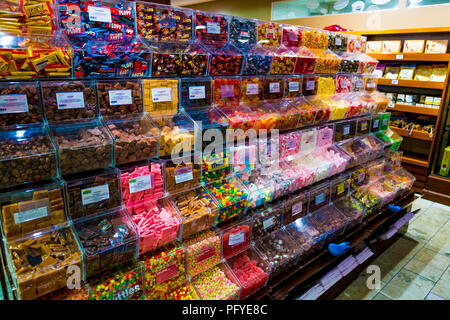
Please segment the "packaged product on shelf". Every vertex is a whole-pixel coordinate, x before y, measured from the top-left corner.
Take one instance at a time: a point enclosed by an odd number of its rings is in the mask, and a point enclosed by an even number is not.
[[[385,112],[383,113],[379,113],[380,119],[380,130],[386,131],[389,127],[389,122],[391,113],[389,112]]]
[[[366,117],[361,117],[357,119],[357,123],[356,136],[363,136],[369,133],[370,133],[371,117],[369,116],[364,116]]]
[[[289,225],[292,222],[308,214],[309,196],[309,191],[299,190],[294,193],[290,195],[285,199],[284,204],[284,212],[282,218],[282,224],[285,226]]]
[[[89,41],[79,46],[74,46],[74,61],[73,65],[75,78],[133,78],[146,77],[150,76],[151,62],[151,49],[138,38],[129,43],[111,43],[111,41]]]
[[[262,238],[276,230],[281,229],[281,221],[285,211],[284,203],[280,202],[272,205],[265,205],[248,211],[247,215],[252,218],[253,222],[252,227],[252,241],[257,241]]]
[[[41,107],[41,102],[38,90],[38,86],[37,82],[5,82],[0,84],[0,125],[3,129],[12,128],[25,128],[33,124],[38,124],[43,122],[43,113]]]
[[[7,264],[9,271],[12,275],[14,289],[17,290],[18,295],[21,300],[32,300],[67,286],[67,267],[77,267],[82,271],[82,255],[75,236],[71,227],[66,226],[43,229],[38,232],[22,237],[14,237],[5,239],[4,245]]]
[[[75,173],[104,168],[112,166],[113,160],[113,139],[105,126],[97,122],[92,122],[85,124],[75,124],[60,126],[51,126],[53,138],[57,145],[57,151],[59,155],[58,161],[61,175],[65,175]]]
[[[334,76],[322,76],[318,78],[317,87],[317,95],[327,97],[335,94],[336,92],[336,86],[335,81],[336,81]]]
[[[264,78],[263,83],[264,99],[267,100],[272,100],[281,99],[283,98],[284,90],[284,81],[283,77],[279,76],[269,76]]]
[[[223,230],[221,236],[222,241],[221,245],[223,258],[229,259],[246,250],[250,248],[250,242],[252,238],[252,219],[247,219]]]
[[[299,257],[299,261],[300,261],[321,249],[326,238],[326,234],[320,234],[306,219],[306,217],[302,217],[297,219],[286,226],[287,233],[294,239],[299,248],[300,253]]]
[[[317,57],[313,51],[305,47],[300,47],[299,49],[295,51],[297,58],[296,65],[294,69],[294,73],[297,74],[309,74],[314,73],[316,66],[317,61]]]
[[[181,79],[180,84],[180,106],[186,109],[204,107],[208,107],[212,105],[212,81],[210,77],[206,78],[193,78],[195,79],[187,78]]]
[[[4,188],[18,185],[26,183],[47,180],[57,176],[57,166],[55,146],[44,127],[35,127],[26,130],[4,131],[0,131],[0,169],[2,172],[0,179],[0,187]]]
[[[51,182],[40,185],[33,185],[26,188],[21,187],[10,189],[0,194],[0,205],[2,216],[3,233],[6,239],[18,238],[22,238],[31,233],[54,226],[62,226],[66,224],[66,219],[64,191],[64,184],[60,179],[56,179]]]
[[[201,178],[202,182],[207,184],[211,182],[217,181],[228,176],[231,171],[231,163],[230,154],[234,154],[224,148],[222,151],[214,151],[210,153],[203,152],[202,157],[202,169]]]
[[[297,262],[300,251],[300,247],[292,237],[284,230],[277,230],[256,242],[255,247],[261,254],[265,261],[266,261],[270,264],[272,271],[270,277],[271,279],[276,276],[294,266]]]
[[[69,214],[72,220],[90,216],[109,210],[113,209],[120,206],[122,201],[121,197],[120,176],[120,171],[117,169],[107,169],[90,173],[68,177],[65,180],[67,184],[68,204]]]
[[[297,75],[294,75],[290,76],[286,76],[284,80],[285,82],[284,86],[285,90],[284,97],[287,98],[296,98],[301,97],[302,93],[302,84],[303,78],[300,77],[302,76]]]
[[[97,117],[98,113],[97,108],[97,95],[93,81],[78,81],[41,81],[41,92],[43,99],[43,107],[47,121],[50,123],[77,122],[87,120],[92,120]]]
[[[241,290],[239,281],[226,264],[223,263],[213,267],[198,275],[192,279],[192,283],[196,289],[199,295],[202,300],[238,300],[240,296],[240,290]]]
[[[21,79],[44,78],[68,78],[72,76],[72,66],[73,52],[71,47],[65,40],[65,38],[59,35],[50,37],[50,36],[37,35],[17,36],[5,34],[1,36],[3,41],[0,45],[1,52],[0,57],[1,66],[0,73],[0,77],[6,79]]]
[[[333,52],[329,50],[324,50],[326,51],[317,51],[315,52],[318,58],[316,64],[315,73],[326,74],[333,74],[338,73],[341,62],[342,59],[337,55]]]
[[[346,35],[334,32],[328,32],[328,35],[327,48],[335,52],[343,52],[347,51],[348,40]]]
[[[385,131],[380,131],[375,133],[376,137],[383,141],[385,148],[391,147],[390,148],[390,150],[395,151],[399,149],[401,142],[402,144],[403,139],[400,135],[390,129],[389,129]]]
[[[323,50],[327,49],[328,41],[328,34],[324,31],[316,29],[308,28],[304,28],[302,32],[303,44],[306,47],[310,49],[314,49]]]
[[[393,65],[391,66],[386,66],[383,77],[385,79],[389,79],[393,80],[398,79],[398,76],[400,72],[400,66],[398,65]]]
[[[162,248],[154,253],[146,255],[141,259],[141,263],[143,271],[144,290],[147,300],[160,300],[176,288],[184,284],[186,280],[186,251],[184,247],[180,246],[167,246],[169,247]]]
[[[377,54],[381,53],[382,43],[382,41],[367,41],[366,44],[366,48],[365,53],[377,53]]]
[[[263,100],[263,78],[256,76],[251,76],[247,77],[241,77],[241,101],[246,104],[253,103]]]
[[[350,157],[350,161],[347,168],[351,168],[364,163],[368,161],[370,157],[370,153],[371,151],[369,146],[368,146],[358,138],[353,138],[355,139],[348,140],[339,145]]]
[[[100,80],[97,84],[99,99],[99,109],[100,113],[104,119],[121,119],[133,116],[140,116],[143,114],[142,89],[140,80],[131,80],[133,79],[122,80],[116,79],[118,80]]]
[[[357,119],[352,119],[354,120],[350,120],[340,121],[335,123],[334,140],[337,142],[339,142],[350,139],[354,137],[356,133]]]
[[[428,65],[418,65],[416,69],[414,74],[414,78],[413,80],[425,81],[429,81],[432,73],[432,66]]]
[[[350,52],[358,52],[362,53],[366,51],[365,50],[367,39],[368,38],[360,36],[352,35],[347,35],[348,39],[347,51]]]
[[[300,152],[301,148],[301,144],[302,132],[300,131],[296,131],[294,132],[286,133],[280,135],[280,158],[286,159],[287,160],[291,160],[298,156]]]
[[[412,80],[416,66],[416,64],[405,64],[407,65],[402,65],[400,68],[400,73],[399,71],[398,79],[405,80]]]
[[[156,79],[144,79],[143,82],[144,106],[145,110],[149,115],[153,116],[170,115],[178,113],[178,80],[174,79],[166,79],[162,80]]]
[[[183,217],[183,222],[182,231],[180,235],[181,239],[185,239],[194,234],[207,229],[214,225],[215,225],[218,211],[218,204],[205,192],[203,188],[197,188],[199,189],[192,190],[177,194],[171,197],[172,200]]]
[[[296,108],[300,110],[300,114],[299,119],[297,126],[299,128],[306,126],[308,126],[313,125],[317,114],[318,110],[311,102],[306,99],[302,97],[293,100],[292,103]],[[306,80],[305,78],[303,84]]]
[[[139,203],[158,200],[164,196],[163,167],[162,163],[159,161],[145,161],[138,164],[126,167],[121,167],[121,183],[123,203],[128,208]]]
[[[447,73],[447,69],[446,65],[433,65],[432,72],[430,76],[430,81],[443,82],[445,81]]]
[[[241,294],[240,299],[244,299],[267,285],[267,282],[271,272],[271,268],[270,266],[255,249],[251,248],[247,250],[247,251],[227,260],[227,264],[228,264],[239,281],[241,289]]]
[[[160,144],[159,157],[166,157],[172,154],[178,154],[182,149],[184,152],[194,150],[195,142],[195,135],[196,125],[192,120],[183,113],[178,113],[180,114],[156,117],[152,117],[152,119],[157,126],[161,133],[160,138]]]
[[[277,23],[273,22],[264,21],[260,21],[258,25],[258,44],[268,47],[278,47],[281,43],[281,25]]]
[[[237,107],[240,101],[241,81],[239,77],[216,77],[213,81],[213,102],[215,106],[222,107]]]
[[[221,236],[219,232],[212,230],[208,230],[195,235],[183,241],[183,243],[186,250],[187,268],[187,273],[190,278],[194,277],[199,274],[210,269],[220,263],[222,258],[221,247]]]
[[[330,182],[326,182],[313,188],[310,191],[309,212],[313,213],[323,207],[329,204],[330,202]]]
[[[376,69],[378,62],[377,60],[364,53],[357,53],[357,55],[356,56],[359,62],[359,67],[357,72],[361,74],[372,74]]]
[[[273,59],[270,74],[293,74],[296,63],[297,58],[296,54],[287,47],[281,46],[274,50],[273,51]]]
[[[352,77],[348,75],[346,75],[338,74],[336,77],[336,93],[348,93],[351,91],[352,83]]]
[[[101,274],[89,280],[90,285],[89,296],[89,300],[144,300],[144,291],[142,266],[133,263],[119,266],[104,274]]]
[[[247,52],[244,57],[244,61],[242,71],[242,75],[263,75],[268,74],[271,68],[273,57],[273,53],[266,48],[262,46],[257,45]]]
[[[233,16],[230,21],[229,26],[229,40],[233,45],[242,50],[247,51],[257,43],[257,20],[244,18]]]
[[[371,148],[371,154],[369,158],[374,159],[382,155],[384,150],[384,146],[383,142],[379,139],[374,136],[376,135],[370,134],[360,140],[364,143]]]
[[[107,123],[107,126],[114,138],[115,144],[114,161],[115,165],[120,165],[156,157],[158,153],[159,136],[160,134],[157,128],[147,115],[145,115],[139,118],[111,121]]]
[[[245,213],[247,206],[248,191],[236,178],[230,177],[207,185],[205,192],[211,195],[213,198],[219,205],[219,212],[217,220],[217,224],[228,220]]]
[[[273,104],[269,102],[259,102],[248,106],[252,110],[256,117],[255,128],[256,130],[260,130],[265,129],[268,133],[273,129],[278,129],[281,125],[281,117],[278,111],[272,106]]]
[[[243,56],[241,52],[234,46],[231,44],[219,48],[215,47],[208,47],[211,56],[209,64],[208,74],[212,76],[235,75],[240,75],[242,67],[243,61]]]
[[[332,241],[337,237],[342,234],[345,229],[347,224],[348,218],[332,205],[327,205],[307,216],[304,219],[316,229],[323,238],[326,234],[326,238],[323,245]]]
[[[194,189],[200,185],[201,165],[201,158],[199,154],[190,154],[181,156],[173,154],[171,158],[163,160],[165,191],[172,195],[180,192]]]
[[[126,209],[123,207],[107,211],[101,214],[81,219],[74,223],[74,228],[81,245],[83,251],[84,275],[87,278],[105,271],[109,270],[114,267],[135,259],[137,252],[137,242],[138,238],[136,226],[130,218]]]
[[[207,45],[211,45],[222,46],[227,43],[229,36],[229,18],[224,15],[209,13],[208,12],[196,11],[195,14],[195,36],[197,40]]]
[[[295,49],[301,46],[303,42],[302,35],[302,28],[298,26],[290,25],[283,25],[282,28],[282,36],[281,41],[282,45],[283,45],[289,48]]]
[[[278,113],[280,117],[279,122],[278,129],[283,130],[288,130],[295,129],[299,127],[299,119],[302,113],[300,109],[296,107],[296,103],[291,101],[290,99],[284,99],[279,101],[275,101],[271,104]]]
[[[352,192],[356,189],[358,189],[365,185],[367,185],[369,181],[369,170],[367,165],[365,165],[353,169],[353,170],[350,174],[350,188]]]
[[[360,66],[360,62],[357,54],[353,53],[345,52],[343,52],[339,54],[342,60],[341,59],[341,64],[339,68],[338,72],[352,74],[358,73]]]
[[[314,75],[308,76],[310,75],[306,76],[303,76],[303,81],[302,92],[304,96],[306,96],[317,95],[318,87],[319,76]]]
[[[160,296],[160,300],[200,300],[200,298],[197,292],[194,288],[192,284],[190,282],[182,285],[166,293],[161,297]]]
[[[136,25],[138,34],[145,39],[156,41],[177,41],[184,42],[192,40],[193,10],[186,8],[175,7],[166,5],[149,3],[141,1],[136,1]]]

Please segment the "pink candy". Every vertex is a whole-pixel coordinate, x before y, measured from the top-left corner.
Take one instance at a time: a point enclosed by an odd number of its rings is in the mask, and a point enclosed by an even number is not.
[[[331,145],[333,142],[333,128],[326,126],[327,127],[320,128],[318,131],[317,143],[317,147],[321,147]]]
[[[290,160],[296,157],[300,151],[301,136],[301,132],[293,132],[285,134],[284,134],[280,136],[280,157],[283,158]]]

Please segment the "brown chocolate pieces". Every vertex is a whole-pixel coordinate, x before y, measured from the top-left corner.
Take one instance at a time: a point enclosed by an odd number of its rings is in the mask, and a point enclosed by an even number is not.
[[[128,117],[131,115],[138,115],[143,113],[142,94],[141,86],[139,81],[125,80],[115,80],[111,81],[98,81],[98,90],[100,106],[100,114],[107,119],[123,119]],[[124,90],[120,92],[119,90]]]

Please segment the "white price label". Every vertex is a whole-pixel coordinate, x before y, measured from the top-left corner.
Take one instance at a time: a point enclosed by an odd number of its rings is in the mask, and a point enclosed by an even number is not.
[[[234,246],[242,243],[245,242],[245,233],[243,232],[238,232],[240,233],[230,234],[228,243],[230,247],[231,246]]]
[[[213,23],[207,22],[207,33],[210,34],[220,34],[220,25],[217,23]]]
[[[193,170],[192,166],[187,166],[187,167],[176,169],[174,171],[175,180],[176,184],[188,181],[193,180]]]
[[[153,88],[151,89],[152,95],[152,101],[155,102],[165,102],[172,101],[171,88],[167,87],[164,87],[160,88]]]
[[[191,86],[193,87],[189,87],[189,98],[190,100],[205,99],[206,95],[205,90],[205,86]]]
[[[109,98],[110,104],[111,106],[124,105],[131,105],[133,104],[132,91],[131,89],[125,89],[123,90],[110,90],[109,93]]]
[[[133,178],[129,180],[129,184],[130,192],[131,194],[154,188],[153,187],[153,176],[151,175],[144,175],[139,177]]]
[[[341,81],[341,88],[348,88],[348,80],[344,79]]]
[[[15,224],[19,224],[48,216],[50,212],[50,203],[48,197],[43,199],[35,200],[33,201],[23,202],[19,204],[19,212],[14,213],[14,220]]]
[[[72,109],[85,108],[84,97],[84,96],[83,92],[57,92],[56,95],[57,105],[59,110]]]
[[[379,121],[377,118],[375,121],[374,119],[373,126],[371,126],[375,129],[377,129],[379,126]]]
[[[289,81],[289,92],[298,92],[299,90],[299,82],[295,81],[291,81],[290,83]]]
[[[90,188],[82,189],[81,192],[82,200],[82,204],[83,206],[102,201],[110,199],[109,198],[109,188],[108,184],[103,184],[105,185],[101,185]]]
[[[247,83],[246,94],[249,95],[257,95],[259,90],[259,84],[257,83],[249,83],[248,85]]]
[[[89,20],[95,22],[112,23],[111,10],[110,8],[104,7],[89,6],[88,8]]]
[[[25,113],[29,111],[28,107],[27,96],[22,94],[14,94],[12,95],[0,95],[0,114],[21,113]]]
[[[299,202],[295,204],[292,207],[292,216],[294,216],[302,212],[303,204],[302,202]]]
[[[340,37],[336,37],[335,40],[335,45],[337,46],[341,46],[342,44],[342,39]]]
[[[356,80],[355,84],[356,88],[362,88],[363,86],[363,80],[359,79],[357,80]]]
[[[280,91],[280,83],[278,82],[273,82],[269,83],[269,89],[270,93],[279,93]]]
[[[275,225],[277,221],[276,218],[277,217],[272,216],[263,220],[263,230],[266,230],[270,228]]]
[[[343,135],[348,135],[350,132],[350,125],[346,125],[348,126],[344,126],[343,129]]]
[[[398,85],[398,83],[399,83],[397,79],[393,79],[392,82],[393,85]]]
[[[390,101],[388,105],[390,109],[391,108],[394,108],[395,107],[395,103],[391,102]]]
[[[373,81],[369,81],[367,84],[367,88],[375,88],[376,86],[375,82]]]
[[[403,60],[404,59],[404,55],[402,54],[397,54],[396,57],[397,60]]]
[[[310,91],[315,89],[315,81],[313,80],[311,81],[307,81],[306,86],[306,90]]]

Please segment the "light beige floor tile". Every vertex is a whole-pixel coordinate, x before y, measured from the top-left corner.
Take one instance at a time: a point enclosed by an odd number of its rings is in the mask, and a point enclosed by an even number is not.
[[[409,270],[435,282],[439,280],[448,267],[450,263],[450,258],[447,257],[437,252],[427,248],[423,248],[406,264],[405,269]]]
[[[412,210],[410,211],[413,211],[419,208],[421,209],[421,212],[423,212],[429,208],[433,205],[433,202],[422,198],[419,198],[412,203]]]
[[[381,290],[382,293],[393,299],[398,300],[423,300],[431,290],[434,284],[431,280],[425,278],[410,271],[403,269]]]
[[[432,207],[426,211],[418,218],[430,224],[435,225],[441,226],[445,225],[448,221],[450,217],[450,213],[447,212],[440,209],[436,209]]]
[[[450,212],[450,206],[449,206],[435,202],[434,202],[432,206],[435,208],[440,208],[438,209],[447,210],[445,211]]]
[[[350,284],[336,299],[339,300],[371,300],[380,290],[372,290],[368,289],[366,283],[368,276],[365,271],[360,273],[357,279]]]
[[[449,230],[445,227],[435,234],[425,246],[427,248],[431,249],[440,253],[448,257],[450,257],[450,234]]]
[[[435,294],[433,294],[432,292],[428,294],[425,300],[445,300],[445,299]]]
[[[373,299],[374,300],[393,300],[382,293],[381,292],[377,294]]]
[[[412,238],[419,242],[424,243],[428,242],[442,227],[442,225],[434,224],[428,221],[424,220],[422,216],[409,224],[407,235]]]
[[[445,279],[440,279],[433,288],[431,292],[432,293],[441,297],[447,300],[450,300],[450,281],[449,281]]]

